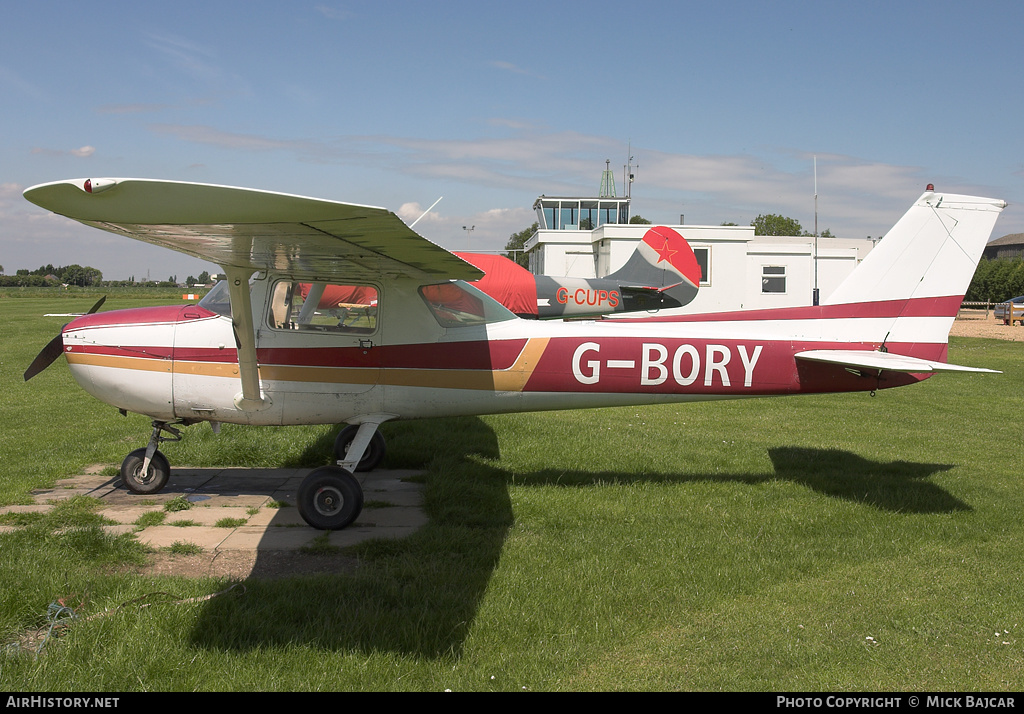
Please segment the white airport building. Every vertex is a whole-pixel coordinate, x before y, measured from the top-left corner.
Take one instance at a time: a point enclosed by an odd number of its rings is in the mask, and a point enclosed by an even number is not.
[[[811,305],[816,284],[822,302],[870,251],[875,243],[869,239],[755,236],[753,226],[720,226],[672,225],[690,244],[702,268],[702,279],[696,298],[688,305],[675,311],[690,313],[757,309]],[[541,195],[534,203],[539,229],[525,244],[531,273],[598,279],[621,268],[651,225],[629,223],[630,197],[549,197]]]

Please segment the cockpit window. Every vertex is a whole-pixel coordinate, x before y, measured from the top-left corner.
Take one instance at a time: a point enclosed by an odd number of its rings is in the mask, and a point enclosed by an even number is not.
[[[276,329],[367,334],[374,332],[377,326],[378,292],[374,286],[278,281],[272,289],[271,304],[268,320],[271,327]]]
[[[516,318],[513,313],[489,296],[462,281],[455,281],[419,287],[419,292],[440,325],[447,328],[461,327],[499,322]]]
[[[202,307],[213,312],[227,317],[231,317],[231,308],[228,285],[226,280],[220,280],[214,286],[207,295],[202,298],[198,304]]]

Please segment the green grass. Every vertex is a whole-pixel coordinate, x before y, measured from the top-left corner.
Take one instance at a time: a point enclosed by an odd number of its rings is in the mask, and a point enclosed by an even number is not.
[[[0,686],[10,691],[269,690],[533,690],[1014,691],[1024,679],[1022,592],[1024,526],[1018,460],[1024,381],[1021,344],[965,339],[952,342],[950,361],[1004,370],[1004,375],[942,375],[917,386],[877,393],[468,418],[385,424],[389,467],[423,468],[429,524],[408,539],[370,542],[354,549],[313,548],[320,558],[343,557],[357,564],[351,573],[259,580],[205,601],[192,600],[226,590],[224,580],[141,577],[125,566],[146,557],[134,540],[102,535],[93,506],[85,500],[0,537],[0,627],[8,642],[45,623],[48,603],[73,600],[84,616],[112,609],[112,614],[73,624],[38,657],[7,655],[0,663]],[[93,463],[115,463],[147,440],[150,427],[141,417],[124,418],[77,390],[61,362],[24,385],[19,373],[61,324],[44,299],[4,302],[9,315],[0,340],[0,470],[0,500],[24,504],[30,490]],[[219,437],[199,424],[164,449],[173,465],[315,466],[329,460],[335,429],[224,427]],[[163,592],[168,601],[130,605]]]

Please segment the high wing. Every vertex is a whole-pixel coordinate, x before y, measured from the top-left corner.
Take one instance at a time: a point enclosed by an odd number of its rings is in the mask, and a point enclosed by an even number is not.
[[[392,212],[380,208],[235,187],[143,179],[74,179],[39,185],[25,190],[24,198],[48,210],[88,225],[175,250],[237,271],[277,270],[301,279],[354,281],[380,278],[384,273],[412,277],[477,280],[484,272],[414,232]]]
[[[838,365],[854,369],[866,369],[915,374],[938,372],[967,372],[1000,373],[996,370],[970,367],[923,359],[886,352],[862,350],[811,350],[794,354],[797,359]]]
[[[386,274],[416,278],[477,280],[483,272],[419,235],[386,209],[241,188],[161,180],[104,178],[66,180],[34,186],[23,193],[26,199],[48,210],[100,229],[171,249],[215,263],[224,269],[229,286],[242,392],[234,399],[239,410],[258,410],[270,402],[267,396],[261,392],[248,280],[255,271],[270,270],[286,273],[297,279],[346,282],[377,279]]]

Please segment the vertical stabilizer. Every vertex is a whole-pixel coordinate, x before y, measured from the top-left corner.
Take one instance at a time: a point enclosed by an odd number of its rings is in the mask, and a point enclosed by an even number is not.
[[[655,226],[648,230],[634,252],[623,266],[613,273],[606,276],[607,280],[616,282],[623,286],[652,289],[666,294],[676,299],[683,305],[689,303],[697,293],[701,279],[701,268],[693,251],[683,236],[673,229],[666,226]]]
[[[854,271],[822,304],[827,311],[829,306],[849,306],[845,313],[866,319],[871,326],[869,340],[906,355],[944,361],[949,332],[999,214],[1006,205],[1004,201],[989,198],[937,193],[930,190],[923,194]]]
[[[853,272],[823,303],[829,305],[929,298],[961,298],[966,292],[999,213],[1007,204],[1002,200],[928,191],[922,195]]]

